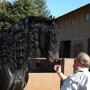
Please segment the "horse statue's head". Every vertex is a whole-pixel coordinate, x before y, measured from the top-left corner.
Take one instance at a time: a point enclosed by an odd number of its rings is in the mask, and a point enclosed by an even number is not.
[[[26,18],[25,18],[19,21],[12,25],[9,29],[4,31],[0,31],[0,90],[23,90],[28,80],[28,70],[27,63],[29,56],[30,58],[35,57],[33,58],[41,57],[45,57],[48,59],[46,60],[52,61],[57,60],[59,55],[59,44],[56,32],[57,32],[56,28],[55,27],[55,23],[54,25],[53,19],[49,18],[39,17],[31,16]],[[3,82],[5,83],[2,83]]]

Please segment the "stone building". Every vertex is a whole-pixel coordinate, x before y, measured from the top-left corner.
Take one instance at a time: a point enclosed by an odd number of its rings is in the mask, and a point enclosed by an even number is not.
[[[55,19],[55,23],[57,24],[59,28],[60,42],[60,57],[70,58],[71,56],[71,58],[75,56],[80,52],[83,51],[88,53],[89,55],[90,53],[90,3],[88,4],[83,6],[77,9],[70,12],[59,17]]]

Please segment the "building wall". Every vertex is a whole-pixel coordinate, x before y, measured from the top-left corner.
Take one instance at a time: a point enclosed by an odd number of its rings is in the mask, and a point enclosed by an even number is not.
[[[90,38],[90,4],[87,5],[82,7],[66,14],[57,18],[56,19],[55,21],[59,28],[60,41],[65,41],[69,40],[71,41],[70,56],[71,57],[75,56],[74,53],[75,50],[74,49],[75,47],[79,47],[81,45],[82,50],[81,50],[78,52],[82,51],[87,52],[88,48],[88,38]],[[85,20],[85,17],[86,13],[89,13],[89,20]],[[74,18],[74,24],[71,23],[71,22]],[[67,26],[65,26],[65,22],[67,21]]]
[[[87,52],[88,42],[88,40],[86,39],[81,39],[79,40],[72,40],[71,43],[71,50],[70,48],[71,52],[70,54],[72,54],[69,56],[74,57],[81,51],[86,52]]]

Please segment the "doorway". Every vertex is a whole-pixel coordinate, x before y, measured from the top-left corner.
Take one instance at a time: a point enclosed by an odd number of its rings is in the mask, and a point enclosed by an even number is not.
[[[69,40],[67,41],[61,41],[60,44],[60,50],[59,57],[62,58],[70,58],[70,53],[71,41]]]

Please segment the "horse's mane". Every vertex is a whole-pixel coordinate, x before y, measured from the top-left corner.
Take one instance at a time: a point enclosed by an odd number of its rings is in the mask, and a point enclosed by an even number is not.
[[[46,54],[47,53],[48,55],[48,52],[47,52],[50,47],[50,43],[53,41],[54,44],[55,42],[51,39],[54,39],[56,34],[55,33],[54,27],[52,30],[53,25],[53,21],[49,18],[39,17],[29,16],[31,17],[28,17],[19,21],[20,22],[17,22],[11,27],[7,30],[1,32],[0,35],[0,47],[1,45],[0,52],[0,62],[1,62],[6,65],[6,64],[10,64],[14,66],[15,68],[21,64],[23,63],[24,64],[28,58],[28,56],[32,57],[35,56],[33,57],[38,57],[37,52],[39,51],[40,53],[39,49],[40,47],[42,53]],[[44,46],[46,47],[47,47],[47,50],[44,50],[44,48],[45,47],[41,48],[45,43],[48,43]],[[45,38],[44,39],[42,37],[43,37],[43,34]],[[49,32],[48,33],[48,34],[45,33]],[[45,41],[42,40],[44,40],[45,39]],[[46,56],[47,58],[47,55]]]
[[[1,30],[0,33],[0,90],[23,90],[28,80],[28,69],[27,65],[28,61],[28,57],[39,57],[43,56],[47,58],[48,58],[49,61],[51,57],[53,60],[58,57],[57,49],[56,51],[57,46],[57,42],[55,30],[53,23],[53,19],[49,18],[39,17],[30,16],[30,17],[25,18],[19,21],[14,24],[7,30]]]

